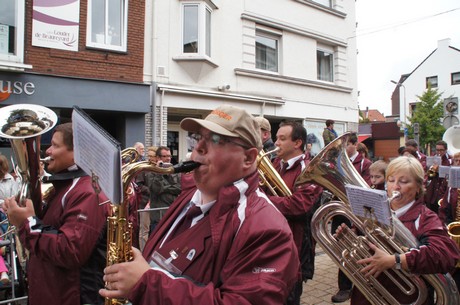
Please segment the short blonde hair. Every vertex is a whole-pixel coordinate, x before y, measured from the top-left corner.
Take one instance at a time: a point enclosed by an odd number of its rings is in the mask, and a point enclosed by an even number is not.
[[[417,184],[419,189],[416,196],[416,199],[420,198],[423,195],[424,191],[423,183],[424,179],[424,171],[422,166],[419,160],[415,158],[411,157],[404,156],[400,156],[392,160],[388,165],[386,172],[386,179],[394,174],[394,173],[403,171],[409,173],[415,180]]]
[[[376,171],[382,173],[385,177],[386,168],[387,170],[388,163],[382,160],[378,160],[376,161],[370,165],[369,170],[372,171]]]

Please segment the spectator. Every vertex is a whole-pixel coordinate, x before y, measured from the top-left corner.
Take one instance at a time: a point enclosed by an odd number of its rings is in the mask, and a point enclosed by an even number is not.
[[[326,146],[336,138],[338,137],[337,133],[334,129],[334,127],[335,121],[331,120],[326,120],[326,128],[324,128],[323,135],[324,145]]]
[[[168,208],[181,191],[180,176],[179,174],[163,175],[152,173],[148,173],[146,177],[148,186],[150,191],[150,208]],[[164,146],[159,146],[156,152],[158,166],[167,167],[172,166],[171,161],[172,156],[169,148]],[[150,232],[152,232],[160,220],[161,216],[161,212],[152,212],[150,215]]]

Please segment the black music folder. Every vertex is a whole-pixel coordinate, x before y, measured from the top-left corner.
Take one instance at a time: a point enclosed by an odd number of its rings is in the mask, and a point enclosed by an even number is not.
[[[74,105],[72,115],[74,151],[74,157],[75,163],[89,175],[91,175],[100,188],[107,196],[112,203],[118,204],[122,202],[123,198],[121,170],[122,163],[121,160],[121,144],[100,126],[87,114],[77,106]]]

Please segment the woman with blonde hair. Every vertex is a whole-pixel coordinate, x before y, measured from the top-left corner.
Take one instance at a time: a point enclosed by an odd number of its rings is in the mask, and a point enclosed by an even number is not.
[[[375,245],[369,244],[371,250],[374,254],[370,257],[356,261],[363,266],[360,271],[365,277],[374,276],[399,303],[406,304],[413,303],[418,295],[404,295],[396,286],[383,272],[387,270],[397,270],[401,269],[413,274],[427,274],[446,273],[453,270],[457,261],[460,257],[460,253],[456,244],[449,236],[445,227],[437,215],[425,206],[423,192],[424,170],[417,158],[401,156],[391,161],[387,167],[386,176],[386,183],[388,196],[392,196],[393,192],[399,192],[399,196],[391,201],[390,207],[394,214],[418,241],[418,246],[407,250],[403,253],[388,253],[379,249]],[[353,288],[351,304],[371,304],[358,289]],[[434,304],[432,290],[429,289],[428,297],[423,304]],[[336,232],[340,234],[342,226]]]

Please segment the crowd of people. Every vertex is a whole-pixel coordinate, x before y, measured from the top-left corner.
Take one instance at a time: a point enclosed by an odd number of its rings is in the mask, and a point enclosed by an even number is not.
[[[19,185],[3,166],[4,159],[0,156],[2,209],[11,224],[17,227],[19,239],[30,255],[27,267],[29,304],[41,304],[42,300],[51,300],[46,304],[104,304],[104,298],[129,300],[133,304],[276,304],[299,305],[304,283],[313,278],[315,267],[315,244],[310,224],[314,211],[323,203],[323,187],[312,182],[296,184],[297,179],[308,166],[314,156],[308,146],[306,130],[302,124],[292,121],[282,121],[276,133],[276,140],[271,138],[272,125],[265,117],[254,117],[245,110],[234,106],[222,105],[211,112],[205,119],[187,118],[181,121],[180,127],[188,132],[195,145],[187,159],[201,164],[192,173],[162,175],[148,171],[140,172],[131,182],[129,217],[134,224],[133,260],[106,266],[106,220],[110,212],[107,196],[95,189],[90,177],[73,160],[72,123],[60,124],[54,129],[50,148],[45,153],[51,158],[46,170],[51,173],[45,180],[53,184],[54,190],[44,204],[42,218],[36,217],[32,200],[26,200],[25,205],[18,204],[11,182]],[[417,142],[409,139],[399,152],[400,156],[388,163],[382,160],[371,161],[366,147],[353,132],[347,138],[345,152],[356,171],[371,188],[400,194],[390,205],[394,214],[419,242],[418,246],[396,253],[387,253],[371,244],[372,256],[359,261],[363,275],[376,277],[400,303],[412,303],[411,296],[402,296],[382,272],[401,269],[416,274],[450,273],[460,286],[460,271],[455,266],[460,257],[458,246],[448,235],[447,224],[460,219],[458,192],[433,166],[427,168],[427,158],[419,151]],[[258,166],[261,150],[270,153],[265,155],[290,193],[286,197],[271,193],[268,188],[260,186]],[[138,162],[147,162],[156,167],[172,167],[171,151],[167,146],[145,147],[140,141],[133,145],[139,156]],[[331,301],[337,303],[351,298],[351,304],[370,304],[349,278],[339,270],[337,293],[331,296]],[[435,146],[443,166],[460,166],[460,153],[449,156],[447,143],[440,141]],[[330,230],[339,239],[345,227],[354,227],[346,217],[334,216]],[[338,137],[333,120],[327,120],[323,135],[326,146]],[[431,304],[434,294],[429,292],[426,304]],[[0,272],[4,271],[0,255]]]

